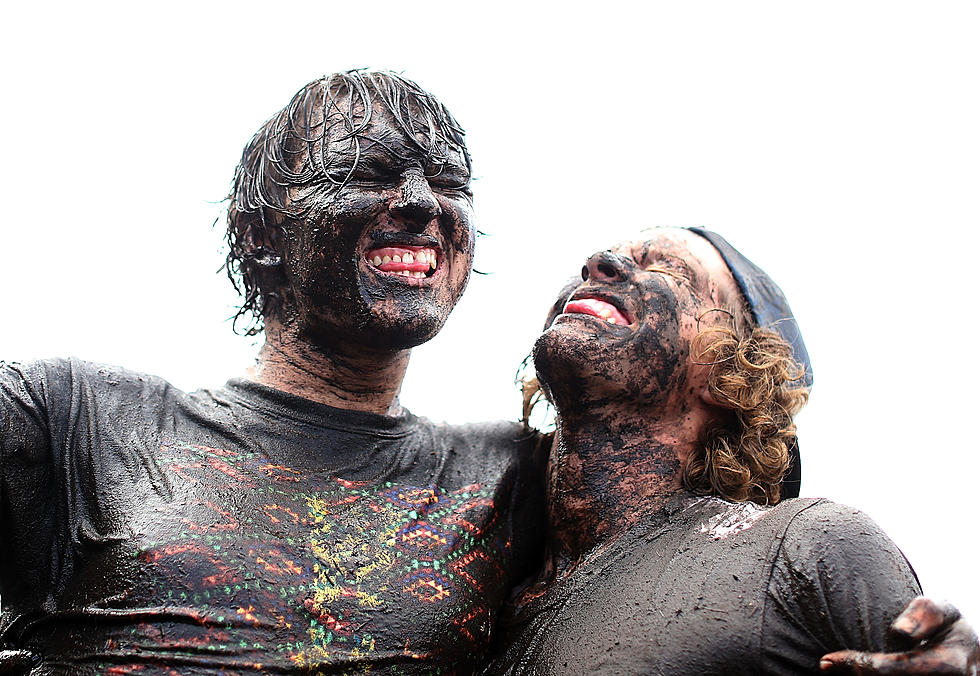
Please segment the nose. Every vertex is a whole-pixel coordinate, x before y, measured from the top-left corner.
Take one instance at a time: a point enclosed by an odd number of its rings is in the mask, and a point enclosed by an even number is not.
[[[586,281],[613,282],[622,281],[625,276],[624,259],[610,251],[604,251],[593,254],[587,261],[582,270],[582,278]]]
[[[434,219],[441,215],[442,211],[440,206],[421,170],[415,169],[409,169],[405,174],[401,184],[399,197],[390,203],[389,210],[393,215],[405,221],[411,230],[422,230]]]

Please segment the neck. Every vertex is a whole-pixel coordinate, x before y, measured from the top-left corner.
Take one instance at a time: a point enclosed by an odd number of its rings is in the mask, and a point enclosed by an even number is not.
[[[315,345],[296,331],[294,325],[285,325],[274,320],[265,322],[266,341],[259,354],[256,365],[247,371],[247,377],[261,384],[320,403],[343,409],[391,415],[396,415],[401,412],[398,396],[409,360],[411,350],[374,350],[355,345],[329,346]]]
[[[570,571],[588,551],[615,537],[660,507],[681,490],[681,463],[695,447],[700,421],[688,411],[676,416],[667,416],[650,410],[625,410],[621,407],[584,406],[576,412],[559,412],[557,439],[551,453],[549,471],[550,557],[547,574],[560,576]]]

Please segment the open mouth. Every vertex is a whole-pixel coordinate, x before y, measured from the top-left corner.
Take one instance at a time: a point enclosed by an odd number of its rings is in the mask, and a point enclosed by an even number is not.
[[[608,323],[623,326],[629,326],[632,322],[622,310],[606,300],[590,297],[575,298],[567,302],[563,310],[563,314],[583,314],[592,316]]]
[[[434,247],[399,245],[397,246],[388,246],[370,249],[365,252],[365,258],[369,265],[382,273],[419,279],[430,277],[435,273],[439,265],[439,249]]]

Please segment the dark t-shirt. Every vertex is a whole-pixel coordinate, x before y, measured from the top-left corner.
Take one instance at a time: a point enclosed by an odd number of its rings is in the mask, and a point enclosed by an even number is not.
[[[842,648],[884,650],[889,623],[921,589],[904,556],[869,518],[857,510],[823,500],[787,500],[773,508],[684,495],[585,560],[574,571],[537,596],[535,588],[529,589],[502,627],[503,649],[486,674],[594,674],[739,675],[819,673],[819,657]]]
[[[221,388],[184,394],[158,378],[74,360],[0,365],[0,593],[3,603],[0,645],[34,651],[43,661],[37,673],[178,674],[260,671],[276,673],[446,673],[466,670],[483,651],[504,594],[534,565],[543,514],[540,466],[532,456],[533,441],[514,424],[440,426],[410,414],[394,417],[338,410],[240,379]]]

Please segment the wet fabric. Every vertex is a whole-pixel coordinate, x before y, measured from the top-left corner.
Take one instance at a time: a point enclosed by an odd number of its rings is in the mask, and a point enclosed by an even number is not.
[[[277,673],[339,673],[369,671],[398,674],[465,672],[483,650],[504,595],[537,561],[534,550],[543,522],[541,472],[531,454],[532,441],[514,424],[443,426],[409,414],[393,417],[338,410],[239,379],[221,388],[185,394],[157,378],[74,360],[0,366],[0,576],[3,607],[0,646],[34,651],[43,662],[36,673],[171,674],[264,672]]]
[[[910,600],[920,593],[919,583],[901,552],[864,513],[820,499],[787,500],[773,508],[686,495],[584,560],[571,574],[542,590],[530,588],[502,626],[502,651],[485,674],[583,674],[746,675],[819,673],[819,658],[828,652],[844,648],[884,650],[888,625]]]

